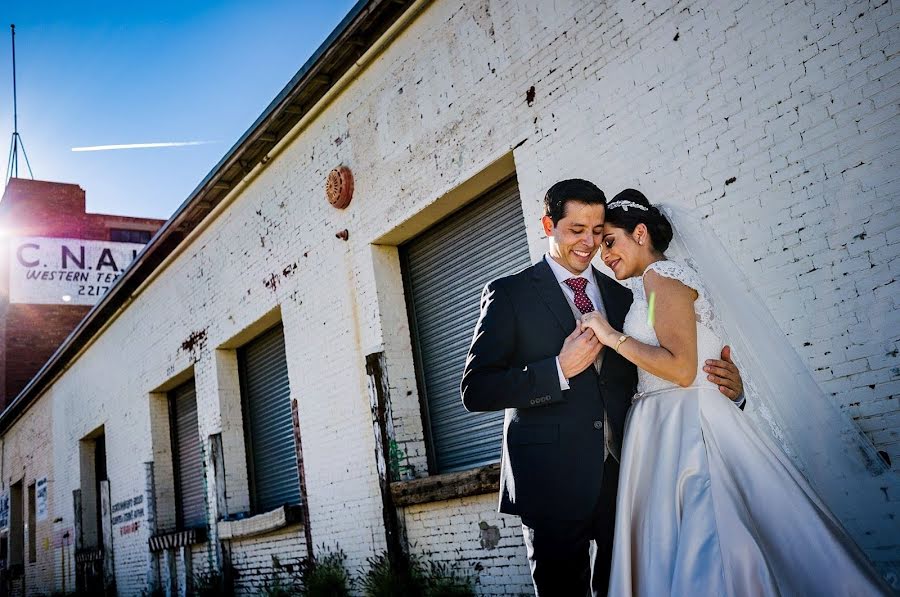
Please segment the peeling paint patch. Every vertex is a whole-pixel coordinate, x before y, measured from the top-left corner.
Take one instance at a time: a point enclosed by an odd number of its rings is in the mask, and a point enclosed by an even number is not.
[[[282,271],[282,276],[286,278],[290,276],[297,271],[298,267],[297,263],[295,262],[285,267]]]
[[[277,290],[278,285],[280,281],[280,277],[276,274],[272,272],[268,278],[264,279],[264,285],[268,288],[273,291],[273,292]]]
[[[725,183],[726,186],[734,183],[738,179],[735,177],[731,177],[726,180]]]
[[[490,525],[484,521],[479,522],[480,534],[480,541],[481,547],[488,550],[497,548],[500,540],[500,532],[497,526]]]
[[[207,338],[207,333],[206,329],[196,331],[192,332],[186,340],[182,342],[181,347],[182,351],[190,353],[194,356],[198,353],[205,347]]]
[[[533,85],[526,91],[526,103],[530,108],[533,104],[535,99],[536,91]]]

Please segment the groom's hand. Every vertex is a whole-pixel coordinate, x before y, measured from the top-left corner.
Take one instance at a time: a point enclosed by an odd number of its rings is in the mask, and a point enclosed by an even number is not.
[[[739,370],[733,363],[731,355],[731,350],[729,346],[725,346],[722,350],[721,355],[721,360],[707,360],[703,369],[708,375],[708,380],[718,385],[718,388],[721,393],[733,401],[743,394],[743,385]]]
[[[570,379],[585,370],[588,366],[592,365],[603,346],[591,328],[581,332],[580,326],[576,326],[575,330],[566,338],[558,358],[563,375],[566,379]]]

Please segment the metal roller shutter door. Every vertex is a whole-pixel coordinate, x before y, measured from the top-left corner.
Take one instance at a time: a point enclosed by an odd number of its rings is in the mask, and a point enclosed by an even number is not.
[[[175,389],[171,395],[173,438],[173,446],[175,452],[179,523],[183,529],[206,525],[205,489],[201,447],[198,427],[196,395],[194,382],[192,381]]]
[[[283,330],[279,325],[246,345],[240,352],[241,370],[245,409],[245,425],[247,429],[255,512],[265,512],[287,504],[299,504],[301,500],[293,428]]]
[[[503,412],[469,413],[462,406],[459,387],[467,353],[479,313],[480,294],[485,284],[493,279],[517,272],[531,264],[517,184],[512,179],[424,232],[403,247],[406,280],[420,382],[427,406],[432,452],[439,473],[463,470],[500,461]]]

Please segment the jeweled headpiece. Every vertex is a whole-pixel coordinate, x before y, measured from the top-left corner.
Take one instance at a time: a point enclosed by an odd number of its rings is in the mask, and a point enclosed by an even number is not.
[[[648,211],[648,208],[646,206],[627,200],[619,200],[615,201],[607,205],[607,210],[613,210],[611,209],[621,208],[627,212],[629,208],[634,208],[639,209],[643,211]]]

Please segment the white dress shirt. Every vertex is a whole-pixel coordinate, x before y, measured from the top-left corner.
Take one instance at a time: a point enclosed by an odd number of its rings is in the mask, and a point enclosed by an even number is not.
[[[570,302],[574,302],[574,290],[565,283],[566,280],[575,277],[582,277],[587,280],[587,284],[585,288],[585,292],[597,311],[605,316],[605,310],[597,283],[593,274],[593,270],[590,266],[580,274],[576,275],[569,271],[553,259],[549,254],[545,254],[545,259],[550,267],[562,291]],[[562,390],[568,390],[569,386],[568,379],[564,376],[557,355],[556,362],[561,391]]]

